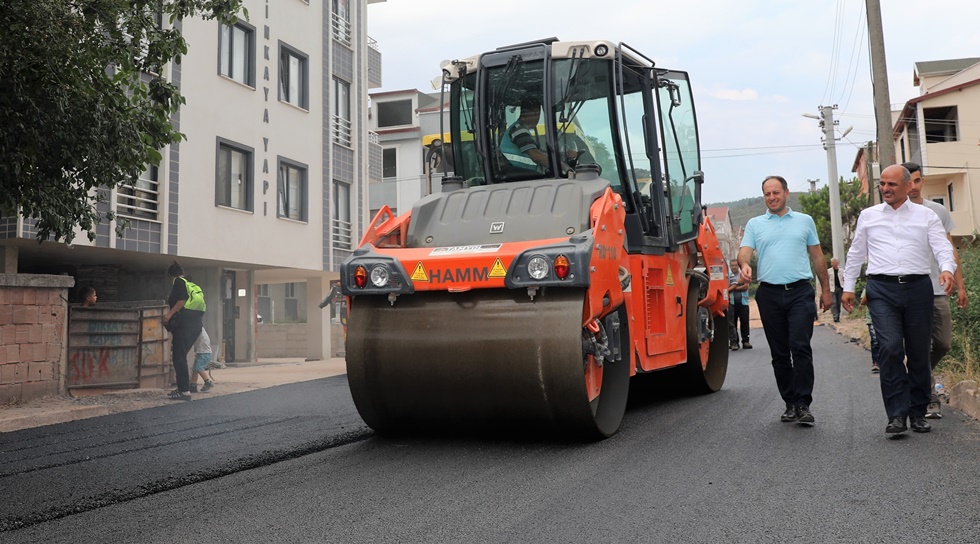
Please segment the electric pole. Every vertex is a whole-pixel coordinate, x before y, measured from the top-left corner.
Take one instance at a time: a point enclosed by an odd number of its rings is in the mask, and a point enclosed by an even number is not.
[[[895,148],[892,133],[890,102],[881,16],[880,0],[866,0],[866,5],[869,39],[876,124],[876,133],[878,148],[878,157],[881,170],[895,163]]]
[[[837,124],[833,117],[833,112],[838,106],[820,106],[821,118],[820,124],[824,131],[824,147],[827,152],[827,158],[829,182],[829,203],[831,219],[833,257],[838,259],[842,267],[845,262],[842,234],[842,223],[839,188],[839,181],[837,169],[836,144],[835,128]]]

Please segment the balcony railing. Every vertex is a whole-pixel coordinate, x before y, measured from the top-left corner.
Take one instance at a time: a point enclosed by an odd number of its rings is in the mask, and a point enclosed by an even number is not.
[[[352,231],[350,222],[337,219],[332,219],[331,238],[333,242],[333,247],[337,250],[350,250],[352,247]]]
[[[159,192],[159,181],[139,177],[134,186],[123,185],[117,186],[117,213],[122,216],[155,221],[159,220],[158,212]]]
[[[334,39],[340,43],[349,47],[351,46],[351,26],[349,21],[343,18],[336,13],[332,13],[332,27]]]
[[[333,141],[336,143],[347,147],[351,147],[351,121],[348,120],[334,114],[332,127]]]

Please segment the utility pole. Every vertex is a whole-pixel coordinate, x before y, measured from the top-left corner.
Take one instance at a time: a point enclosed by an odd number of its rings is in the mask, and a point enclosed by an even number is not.
[[[820,106],[821,118],[820,124],[824,131],[824,148],[827,152],[827,158],[829,182],[829,203],[831,219],[833,257],[838,259],[842,267],[845,262],[842,234],[842,223],[839,188],[839,181],[837,169],[836,144],[835,128],[837,124],[833,117],[833,113],[837,106]]]
[[[876,133],[878,148],[878,157],[881,170],[895,163],[895,148],[892,133],[890,102],[881,16],[880,0],[866,0],[866,5],[869,39],[876,124]]]

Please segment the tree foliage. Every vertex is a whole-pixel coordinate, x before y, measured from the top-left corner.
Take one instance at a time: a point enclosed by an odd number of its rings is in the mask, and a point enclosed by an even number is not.
[[[802,212],[811,216],[815,222],[822,249],[829,263],[830,259],[833,254],[833,243],[829,199],[829,186],[825,186],[816,192],[801,194],[799,199]],[[843,246],[845,250],[849,247],[856,225],[859,214],[868,205],[868,195],[861,193],[861,182],[856,178],[846,182],[841,178],[839,185],[842,227]]]
[[[162,67],[186,54],[187,47],[176,22],[194,16],[231,23],[240,12],[247,16],[240,0],[4,0],[0,10],[0,116],[0,215],[20,215],[37,220],[38,238],[71,241],[77,225],[94,240],[94,227],[104,219],[113,220],[113,212],[99,213],[96,204],[104,198],[98,188],[110,189],[122,184],[132,185],[148,164],[158,165],[161,159],[160,149],[183,138],[170,121],[184,100],[177,87],[166,80]]]

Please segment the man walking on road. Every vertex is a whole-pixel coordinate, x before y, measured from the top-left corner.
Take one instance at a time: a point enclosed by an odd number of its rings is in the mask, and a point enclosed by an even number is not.
[[[929,432],[931,427],[925,416],[930,397],[929,337],[915,332],[932,329],[933,291],[929,276],[932,255],[939,264],[940,272],[939,282],[948,296],[952,291],[956,266],[952,245],[947,238],[938,216],[928,208],[911,202],[907,196],[912,183],[910,173],[902,165],[891,165],[881,172],[880,187],[884,203],[864,209],[860,214],[846,261],[843,306],[849,312],[853,309],[855,300],[855,285],[862,263],[867,262],[867,293],[868,305],[880,346],[880,379],[882,395],[888,420],[885,431],[888,435],[902,433],[908,429],[906,422],[909,418],[914,432]]]
[[[951,309],[949,299],[939,281],[939,271],[938,264],[932,257],[930,275],[933,286],[933,318],[931,334],[930,364],[932,374],[930,394],[931,396],[925,417],[929,419],[941,419],[941,402],[935,390],[935,368],[951,347],[952,337]],[[909,191],[909,200],[932,209],[938,216],[946,233],[947,239],[952,243],[951,232],[955,225],[948,210],[941,204],[923,198],[921,192],[923,184],[923,177],[920,165],[911,161],[902,164],[910,173],[912,184]],[[964,309],[968,302],[959,255],[954,245],[953,251],[957,266],[954,279],[958,293],[957,304],[960,309]]]
[[[753,349],[750,340],[750,315],[748,299],[749,283],[739,283],[740,273],[737,264],[737,260],[733,259],[730,264],[729,285],[729,316],[730,350],[739,350],[739,323],[741,335],[742,349]]]
[[[738,256],[738,262],[742,275],[740,281],[747,283],[752,280],[752,270],[749,263],[754,249],[758,253],[759,287],[755,296],[772,357],[772,363],[777,386],[786,407],[780,421],[814,424],[815,419],[810,410],[814,380],[813,358],[810,344],[816,312],[811,266],[816,271],[821,288],[821,310],[826,311],[831,305],[826,263],[819,241],[813,219],[808,215],[793,211],[785,205],[789,194],[787,181],[779,176],[770,176],[763,181],[762,188],[768,211],[761,216],[750,219],[746,226]]]

